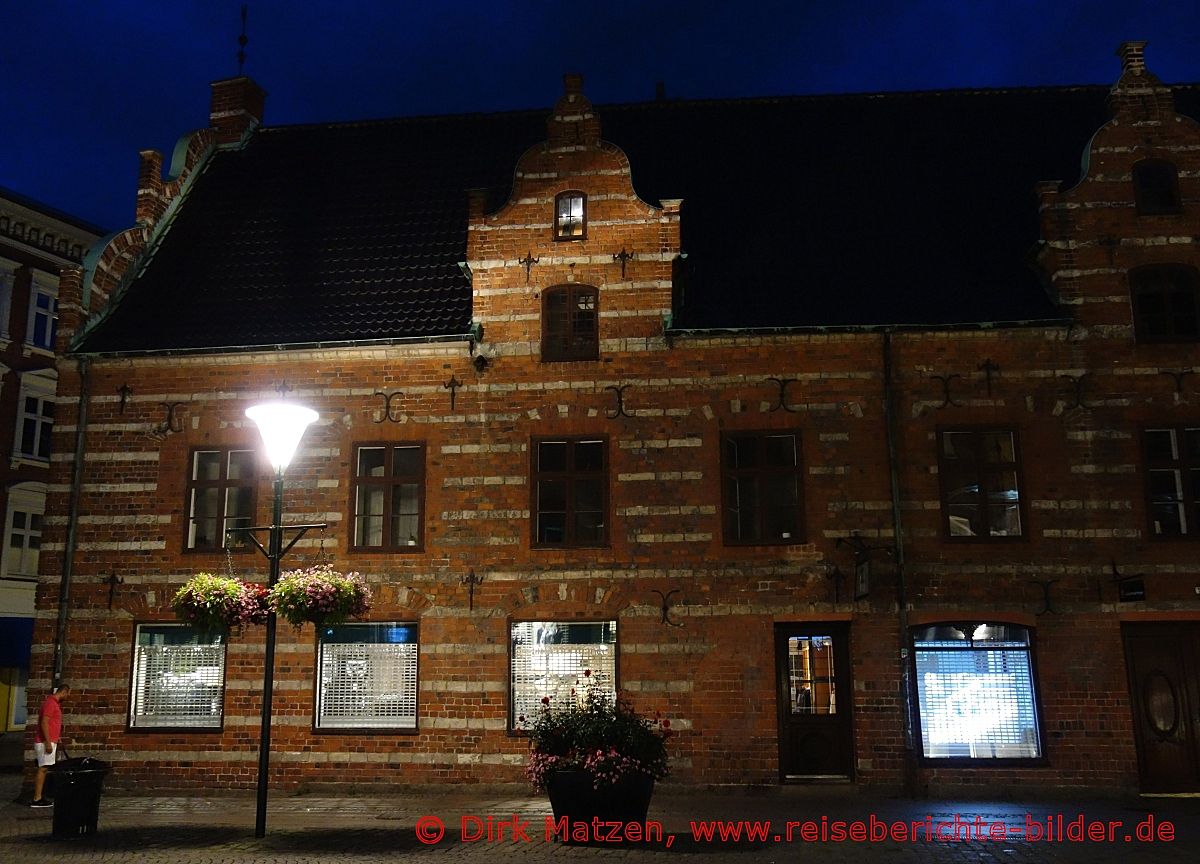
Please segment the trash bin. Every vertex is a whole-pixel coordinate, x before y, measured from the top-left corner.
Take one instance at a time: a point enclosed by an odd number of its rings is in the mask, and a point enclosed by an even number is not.
[[[77,836],[96,833],[100,799],[104,777],[110,770],[108,763],[89,757],[65,759],[50,768],[54,776],[54,808],[52,834],[56,837]]]

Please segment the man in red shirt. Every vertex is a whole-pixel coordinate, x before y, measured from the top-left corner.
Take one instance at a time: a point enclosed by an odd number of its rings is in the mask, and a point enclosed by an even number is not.
[[[43,702],[35,735],[35,753],[38,765],[34,784],[34,799],[30,806],[36,808],[53,806],[53,801],[42,796],[48,767],[55,763],[62,732],[62,716],[61,703],[70,693],[70,686],[61,683]]]

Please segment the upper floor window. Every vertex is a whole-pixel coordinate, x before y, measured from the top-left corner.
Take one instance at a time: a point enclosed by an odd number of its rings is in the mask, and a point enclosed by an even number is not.
[[[1011,430],[958,430],[939,432],[940,458],[941,504],[946,534],[952,539],[990,539],[1019,536],[1023,534],[1018,473],[1019,468],[1016,435]]]
[[[608,541],[607,525],[608,485],[607,442],[600,439],[574,438],[534,439],[533,446],[534,545],[581,547],[606,545]]]
[[[1173,536],[1195,536],[1200,529],[1200,465],[1200,427],[1147,428],[1143,434],[1147,491],[1152,535],[1160,537]]]
[[[317,683],[315,729],[417,729],[418,645],[416,623],[387,623],[350,624],[318,628]]]
[[[37,578],[43,516],[45,509],[45,485],[28,483],[15,486],[9,492],[3,571],[3,576]]]
[[[1003,624],[956,623],[919,628],[914,634],[914,658],[923,756],[927,758],[996,759],[1028,759],[1042,757],[1031,650],[1031,637],[1028,628]]]
[[[803,542],[802,507],[802,472],[799,436],[793,433],[759,432],[726,434],[722,440],[724,539],[726,544],[786,544]]]
[[[420,551],[423,545],[424,445],[418,443],[358,445],[355,454],[353,547],[360,550],[397,551]]]
[[[567,285],[547,289],[543,294],[542,319],[543,323],[542,342],[542,359],[548,361],[577,360],[593,360],[598,358],[598,291],[594,287],[579,285]]]
[[[520,729],[532,721],[548,698],[551,709],[568,704],[588,687],[592,687],[614,699],[616,695],[617,620],[591,622],[569,621],[525,621],[511,623],[510,680],[510,729]]]
[[[1138,342],[1193,342],[1200,339],[1200,309],[1197,302],[1200,297],[1200,273],[1191,266],[1167,264],[1138,267],[1130,271],[1129,276],[1136,337]]]
[[[17,456],[44,461],[49,461],[52,428],[54,416],[54,393],[56,385],[54,380],[38,375],[27,374],[21,376],[20,405],[20,431],[16,442]]]
[[[556,240],[571,240],[584,239],[586,235],[586,197],[582,192],[571,191],[561,193],[555,197],[555,212],[554,235]]]
[[[54,350],[58,317],[58,301],[56,289],[40,285],[35,282],[31,291],[30,304],[30,316],[28,324],[28,343],[34,347],[49,350]]]
[[[1172,214],[1181,212],[1181,201],[1176,166],[1169,161],[1160,159],[1143,159],[1133,165],[1133,178],[1136,204],[1138,212],[1145,215]]]
[[[129,727],[169,729],[182,728],[220,729],[223,721],[225,654],[225,637],[221,634],[202,634],[189,626],[173,624],[144,624],[136,626],[129,705]]]
[[[188,515],[186,548],[192,550],[216,550],[246,545],[248,541],[244,534],[228,535],[229,529],[250,527],[255,511],[255,451],[225,448],[194,450],[191,455],[191,468],[188,486]]]

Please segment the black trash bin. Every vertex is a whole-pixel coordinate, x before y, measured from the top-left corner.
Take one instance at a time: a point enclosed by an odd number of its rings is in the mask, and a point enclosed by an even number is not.
[[[56,837],[68,837],[96,833],[100,799],[104,777],[110,770],[108,763],[89,757],[65,759],[50,768],[54,776],[54,808],[52,834]]]

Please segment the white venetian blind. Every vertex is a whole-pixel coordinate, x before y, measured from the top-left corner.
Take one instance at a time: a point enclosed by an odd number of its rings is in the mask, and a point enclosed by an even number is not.
[[[530,718],[543,707],[542,698],[549,697],[552,705],[565,705],[575,691],[578,699],[583,685],[588,682],[614,696],[616,691],[616,621],[558,623],[560,622],[513,622],[511,634],[511,705],[510,726],[520,729],[522,716]]]
[[[417,728],[417,684],[418,650],[414,625],[394,624],[329,626],[323,633],[319,649],[319,680],[316,724],[318,728]]]
[[[219,728],[222,722],[225,646],[218,641],[202,643],[197,635],[186,626],[139,626],[134,655],[130,708],[130,726],[136,728]]]

